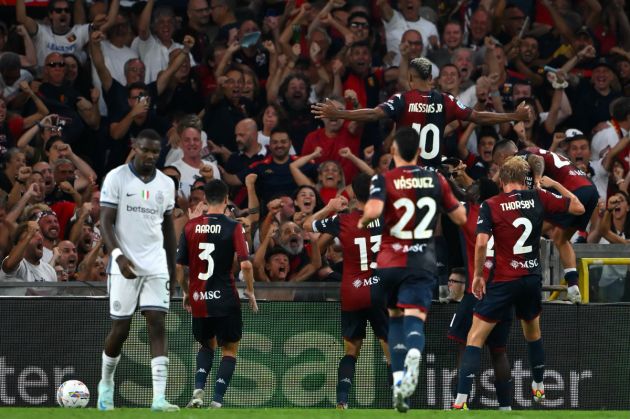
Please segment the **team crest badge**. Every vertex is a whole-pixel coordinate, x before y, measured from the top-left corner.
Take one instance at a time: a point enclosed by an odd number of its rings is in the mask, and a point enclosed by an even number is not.
[[[156,195],[156,202],[161,205],[164,201],[164,195],[162,191],[158,191]]]
[[[66,38],[66,40],[70,43],[71,43],[75,42],[77,38],[76,37],[74,33],[70,33]]]

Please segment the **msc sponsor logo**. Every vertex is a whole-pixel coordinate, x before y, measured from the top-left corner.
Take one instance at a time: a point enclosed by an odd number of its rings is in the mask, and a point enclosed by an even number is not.
[[[357,279],[352,282],[353,286],[358,289],[358,288],[363,287],[369,286],[377,284],[380,280],[381,279],[377,276],[372,276],[372,277],[364,279]]]
[[[126,208],[127,212],[139,213],[144,214],[156,215],[158,214],[158,210],[156,209],[148,208],[140,206],[136,206],[126,205]]]
[[[523,261],[512,260],[510,264],[510,266],[514,269],[519,269],[517,268],[526,269],[534,268],[539,266],[538,258],[534,258],[536,259],[532,259]]]
[[[392,246],[392,249],[397,252],[408,253],[414,253],[423,252],[427,244],[418,244],[418,243],[410,246],[406,244],[402,245],[398,243],[394,243]]]
[[[221,291],[219,290],[213,290],[215,291],[209,290],[211,291],[205,291],[199,292],[197,291],[193,293],[193,300],[195,301],[216,300],[221,299]]]

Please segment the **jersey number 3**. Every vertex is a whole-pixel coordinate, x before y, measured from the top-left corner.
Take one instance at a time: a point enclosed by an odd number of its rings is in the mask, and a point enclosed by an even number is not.
[[[207,272],[198,274],[198,279],[201,280],[206,281],[213,275],[214,267],[214,263],[213,259],[211,255],[215,248],[215,243],[199,243],[199,248],[201,251],[198,256],[202,260],[207,261],[208,265]]]

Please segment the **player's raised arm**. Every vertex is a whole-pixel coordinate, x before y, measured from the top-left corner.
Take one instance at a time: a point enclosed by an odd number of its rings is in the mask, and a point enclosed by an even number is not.
[[[315,116],[316,119],[328,118],[331,119],[342,119],[361,122],[366,122],[375,121],[386,118],[388,116],[380,106],[373,108],[365,108],[353,110],[338,109],[334,102],[328,99],[323,103],[317,103],[311,106],[311,111]]]
[[[583,205],[576,196],[561,184],[558,182],[546,176],[543,176],[540,183],[542,187],[555,189],[558,192],[564,197],[569,199],[570,201],[568,209],[568,213],[575,215],[580,215],[584,213],[585,209]]]
[[[480,125],[491,125],[515,121],[528,121],[530,118],[530,113],[529,106],[523,104],[524,102],[517,108],[516,112],[505,113],[501,113],[481,111],[477,111],[473,110],[470,114],[468,120]]]

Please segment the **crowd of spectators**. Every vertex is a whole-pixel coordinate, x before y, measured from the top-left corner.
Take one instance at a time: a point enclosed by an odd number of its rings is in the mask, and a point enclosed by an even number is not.
[[[371,108],[407,87],[408,62],[421,55],[432,61],[435,88],[455,96],[462,104],[479,110],[505,112],[525,101],[532,109],[531,121],[486,127],[458,122],[451,124],[442,140],[450,163],[443,168],[451,181],[485,178],[496,172],[491,149],[500,138],[512,138],[522,147],[539,146],[564,156],[594,180],[602,200],[588,230],[580,233],[574,241],[594,243],[627,243],[630,236],[628,185],[630,181],[630,27],[624,0],[467,0],[463,1],[377,0],[286,0],[90,1],[50,0],[47,8],[26,6],[24,0],[16,0],[15,16],[3,15],[0,32],[0,256],[3,260],[0,280],[46,281],[105,280],[106,255],[99,233],[99,187],[107,171],[132,159],[131,141],[142,129],[153,128],[164,138],[158,167],[172,178],[177,191],[176,226],[178,233],[204,202],[203,183],[221,177],[231,187],[231,213],[245,226],[258,281],[338,281],[343,252],[338,243],[319,249],[316,235],[304,233],[303,220],[326,205],[339,205],[338,195],[352,206],[351,178],[360,172],[375,174],[390,168],[391,121],[360,123],[314,118],[309,105],[329,97],[338,108]],[[449,267],[466,265],[455,256]]]

